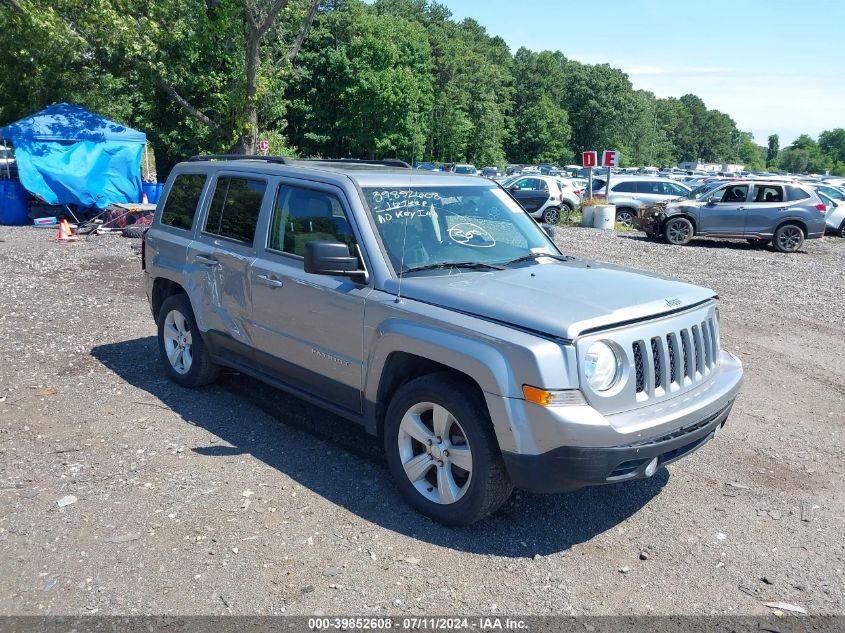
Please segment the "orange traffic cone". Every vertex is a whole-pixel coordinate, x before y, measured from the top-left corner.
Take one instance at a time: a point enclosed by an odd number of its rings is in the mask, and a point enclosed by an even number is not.
[[[77,236],[73,235],[72,231],[66,219],[64,219],[59,225],[58,234],[56,240],[58,242],[70,242],[78,240]]]

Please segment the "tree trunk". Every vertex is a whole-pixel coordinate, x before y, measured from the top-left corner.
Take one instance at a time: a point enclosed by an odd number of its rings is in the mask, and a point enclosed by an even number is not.
[[[258,70],[260,65],[260,48],[261,34],[254,24],[249,20],[245,20],[245,53],[246,75],[245,98],[242,115],[244,123],[244,128],[236,144],[232,149],[232,153],[250,155],[255,154],[258,134],[257,89]]]

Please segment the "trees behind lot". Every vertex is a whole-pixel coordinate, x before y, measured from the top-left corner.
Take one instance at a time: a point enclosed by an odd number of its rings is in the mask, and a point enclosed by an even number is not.
[[[559,52],[519,50],[512,54],[502,38],[489,34],[474,20],[455,21],[447,8],[430,0],[222,0],[0,0],[0,43],[8,53],[0,71],[0,123],[7,123],[56,101],[72,101],[147,132],[155,147],[159,174],[165,174],[176,160],[201,152],[254,152],[258,138],[269,139],[272,153],[364,158],[399,157],[410,161],[469,162],[479,165],[573,161],[582,149],[619,149],[625,164],[673,165],[680,161],[739,162],[753,169],[777,168],[795,171],[845,171],[845,130],[826,131],[817,141],[803,136],[781,151],[777,139],[762,148],[726,114],[709,108],[696,94],[665,99],[634,88],[625,73],[606,64],[582,64]]]

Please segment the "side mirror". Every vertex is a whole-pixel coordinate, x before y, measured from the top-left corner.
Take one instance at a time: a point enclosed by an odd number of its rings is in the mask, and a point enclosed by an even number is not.
[[[514,184],[509,187],[509,190],[512,192],[516,192],[520,190],[520,188],[518,185]]]
[[[708,198],[706,201],[706,206],[714,206],[716,203],[716,201],[712,198]]]
[[[553,225],[546,223],[542,223],[541,227],[550,239],[554,240],[556,230]]]
[[[348,246],[340,242],[314,240],[307,243],[304,260],[304,268],[305,272],[314,274],[340,276],[359,276],[366,275],[366,271],[359,269],[359,261],[358,257],[350,255]]]

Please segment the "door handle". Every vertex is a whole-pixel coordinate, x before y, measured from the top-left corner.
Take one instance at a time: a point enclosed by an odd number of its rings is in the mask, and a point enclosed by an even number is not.
[[[257,275],[257,278],[261,284],[265,285],[271,288],[278,288],[283,286],[284,282],[278,279],[273,276],[267,275]]]
[[[218,258],[209,255],[197,254],[195,257],[195,261],[208,266],[215,266],[219,264]]]
[[[742,206],[741,206],[737,207],[738,212],[739,211],[743,211],[747,209],[746,208]]]

